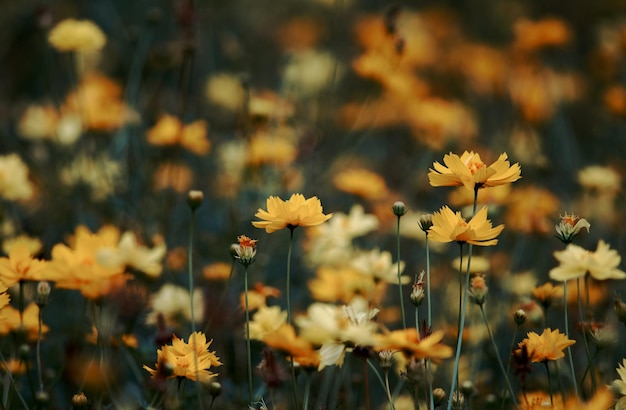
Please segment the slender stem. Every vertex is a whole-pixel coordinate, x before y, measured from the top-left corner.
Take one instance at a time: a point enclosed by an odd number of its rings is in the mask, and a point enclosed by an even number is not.
[[[509,360],[508,358],[507,363],[506,373],[507,377],[510,375],[511,357],[514,347],[517,336],[518,331],[520,326],[516,325],[508,353]],[[506,395],[503,395],[501,402],[501,410],[503,410],[506,402]]]
[[[188,247],[188,281],[190,300],[191,332],[190,340],[194,353],[194,361],[196,381],[196,388],[200,410],[204,408],[202,399],[198,360],[198,352],[196,344],[196,327],[194,305],[194,287],[193,264],[193,250],[194,236],[195,214],[195,209],[192,208],[189,230]]]
[[[483,320],[484,320],[495,355],[501,371],[502,371],[506,384],[512,399],[515,407],[518,408],[518,406],[515,398],[515,394],[509,379],[507,371],[505,369],[499,354],[496,342],[494,337],[487,317],[484,308],[482,304],[479,305]]]
[[[563,284],[563,299],[564,313],[565,333],[567,338],[570,339],[569,334],[568,306],[567,303],[567,279]],[[578,385],[577,385],[575,373],[574,366],[573,358],[571,350],[571,346],[568,346],[567,349],[572,381],[575,391],[576,397],[579,397]]]
[[[399,214],[397,217],[396,237],[397,247],[397,269],[398,283],[401,312],[402,317],[403,327],[406,330],[407,327],[406,322],[405,310],[403,298],[403,292],[401,278],[401,270],[400,247],[400,223],[401,217]]]
[[[592,359],[587,338],[588,330],[584,319],[582,307],[582,299],[580,293],[580,278],[577,279],[578,299],[579,317],[581,321],[582,326],[583,339],[585,351],[587,358],[592,380],[593,392],[594,395],[597,389],[597,385],[595,371],[593,364],[593,359]]]
[[[287,260],[287,273],[286,286],[287,308],[287,323],[291,326],[291,301],[290,294],[291,262],[293,247],[295,226],[289,226],[290,236]],[[297,386],[297,381],[295,375],[295,371],[293,359],[293,356],[290,356],[290,367],[291,371],[292,387],[293,399],[295,404],[295,408],[298,409],[299,407],[298,403]]]
[[[388,384],[385,384],[378,370],[369,359],[365,359],[368,365],[373,371],[375,375],[387,393],[387,395],[391,409],[391,410],[395,410],[395,407],[389,389],[387,388]]]
[[[425,243],[426,251],[426,265],[427,287],[427,325],[430,330],[432,326],[432,315],[431,292],[431,283],[429,247],[429,242],[428,233],[426,233]]]
[[[469,287],[469,278],[470,280],[469,268],[471,260],[472,250],[472,244],[469,244],[468,255],[468,269],[464,288],[460,289],[463,300],[459,322],[456,352],[453,373],[452,384],[450,389],[447,410],[451,410],[452,409],[454,393],[458,383],[458,375],[464,328],[467,303],[468,298],[467,295],[467,291]],[[462,276],[462,269],[460,273]]]
[[[369,380],[369,373],[367,367],[367,365],[365,361],[363,361],[363,372],[364,376],[365,392],[365,406],[366,410],[370,410],[370,401]]]
[[[246,336],[247,358],[248,385],[248,402],[252,403],[253,399],[252,388],[252,378],[251,355],[250,328],[249,304],[248,293],[248,270],[246,265],[244,275],[245,299],[246,327]]]
[[[43,322],[42,313],[43,310],[40,304],[38,315],[38,329],[36,349],[36,357],[38,370],[38,374],[39,388],[42,392],[44,388],[43,379],[43,374],[42,376],[43,371],[41,357],[41,350],[42,328],[42,320]]]
[[[547,360],[544,360],[543,362],[546,368],[547,373],[548,377],[549,390],[550,396],[550,403],[552,407],[553,405],[553,393],[551,377],[549,366]]]
[[[305,388],[303,402],[303,410],[308,410],[308,405],[310,394],[311,382],[312,378],[312,374],[307,374]]]

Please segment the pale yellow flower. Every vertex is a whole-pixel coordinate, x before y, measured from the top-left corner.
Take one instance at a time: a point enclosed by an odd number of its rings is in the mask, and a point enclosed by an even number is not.
[[[144,246],[138,243],[136,236],[133,232],[128,231],[124,233],[116,247],[108,248],[103,248],[98,251],[96,257],[99,264],[108,267],[112,267],[129,266],[151,277],[156,277],[160,276],[163,269],[162,262],[167,250],[166,244],[162,240],[151,249]]]
[[[336,188],[342,191],[353,194],[366,199],[381,199],[388,195],[389,193],[385,180],[377,173],[361,168],[354,168],[342,171],[335,175],[333,182]]]
[[[171,284],[164,284],[159,291],[152,295],[150,303],[152,310],[148,315],[146,319],[146,324],[153,324],[157,323],[157,315],[163,315],[167,324],[172,325],[179,325],[182,319],[190,323],[191,319],[190,295],[188,289]],[[193,299],[195,318],[196,323],[200,323],[203,319],[201,312],[203,312],[204,303],[201,289],[195,289],[193,293]]]
[[[488,166],[483,162],[477,153],[465,151],[461,156],[451,153],[445,155],[443,161],[445,166],[436,161],[428,175],[431,186],[464,186],[472,191],[476,189],[508,184],[516,181],[521,178],[521,170],[519,164],[510,165],[506,153],[501,154],[496,162]]]
[[[620,255],[601,239],[598,244],[595,252],[588,251],[579,246],[570,243],[564,251],[555,251],[554,256],[560,263],[560,265],[552,269],[549,274],[551,279],[561,281],[565,281],[584,277],[588,272],[595,280],[620,279],[626,279],[626,272],[618,269],[617,268],[621,261]]]
[[[60,51],[70,51],[83,52],[100,50],[106,44],[106,37],[100,28],[92,22],[88,20],[65,19],[52,28],[48,36],[48,40],[53,47]]]
[[[29,171],[27,166],[17,154],[0,155],[0,196],[10,201],[21,200],[28,200],[32,198],[34,194],[34,188],[28,177]]]
[[[263,164],[267,164],[282,167],[289,165],[295,160],[298,152],[295,144],[288,136],[278,132],[270,134],[265,132],[259,132],[251,137],[248,145],[246,162],[252,166],[259,166]]]
[[[377,350],[385,350],[400,351],[408,358],[428,358],[438,362],[443,359],[451,357],[453,353],[452,348],[441,343],[445,334],[440,330],[434,332],[421,340],[415,328],[410,328],[405,330],[396,330],[377,337]]]
[[[351,259],[350,266],[366,277],[370,277],[376,281],[381,281],[398,285],[398,271],[403,272],[405,267],[404,261],[399,261],[400,267],[398,268],[398,262],[392,264],[392,256],[390,252],[381,250],[377,248],[372,250],[356,252]],[[402,283],[405,284],[410,282],[409,276],[401,276]]]
[[[0,258],[0,280],[7,286],[12,286],[18,282],[27,280],[29,281],[54,280],[53,275],[51,274],[48,262],[42,260],[34,259],[31,251],[27,243],[23,242],[18,242],[10,249],[8,258],[4,257]]]
[[[282,325],[286,323],[287,312],[282,310],[277,306],[267,307],[265,306],[260,308],[255,314],[249,324],[250,339],[255,340],[262,340],[269,334],[276,332]]]
[[[315,196],[307,199],[301,194],[293,194],[286,202],[275,196],[270,196],[267,200],[267,211],[259,209],[255,216],[263,221],[253,221],[252,225],[258,228],[264,228],[266,232],[271,233],[286,228],[292,229],[299,226],[306,227],[318,225],[326,221],[331,218],[333,214],[324,214],[320,200]]]
[[[575,214],[568,215],[566,211],[565,215],[560,217],[560,223],[555,227],[557,234],[557,238],[558,238],[565,243],[569,243],[579,234],[582,229],[586,229],[589,233],[590,224],[585,218],[580,218]]]
[[[428,234],[430,239],[436,242],[452,242],[467,243],[480,246],[491,246],[496,245],[498,241],[496,238],[504,229],[504,225],[500,225],[494,228],[492,226],[491,221],[487,219],[487,207],[481,208],[468,223],[459,212],[454,213],[449,207],[443,206],[440,211],[434,213],[432,219],[433,225],[429,230]]]
[[[604,193],[618,193],[621,189],[621,177],[619,173],[613,169],[609,167],[597,165],[589,166],[584,168],[578,172],[578,182],[585,188],[595,190]]]
[[[190,151],[198,155],[206,155],[210,150],[211,144],[207,136],[207,125],[205,121],[199,120],[183,125],[181,121],[173,115],[163,114],[153,128],[147,131],[147,141],[151,144],[157,146],[166,146],[178,144]]]
[[[620,394],[618,395],[626,396],[626,359],[623,359],[621,364],[619,364],[616,370],[618,374],[619,378],[614,380],[611,385],[611,387],[615,393]]]
[[[207,82],[205,88],[205,95],[208,100],[214,104],[232,111],[243,109],[246,96],[246,91],[242,83],[242,79],[233,74],[225,73],[219,73],[210,77]]]

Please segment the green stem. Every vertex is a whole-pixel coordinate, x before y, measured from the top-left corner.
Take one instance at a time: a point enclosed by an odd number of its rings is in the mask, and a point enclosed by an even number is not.
[[[401,278],[401,270],[400,247],[400,223],[401,217],[402,216],[398,215],[397,220],[396,238],[397,246],[397,270],[399,293],[401,312],[404,331],[407,327],[406,322],[405,310],[403,298],[403,292]]]
[[[194,305],[194,287],[193,264],[193,250],[194,236],[195,214],[195,209],[192,208],[189,230],[188,251],[188,281],[190,301],[191,327],[191,334],[190,339],[194,353],[194,363],[196,375],[196,390],[200,409],[204,409],[203,405],[198,363],[198,353],[196,343],[196,336],[195,338],[196,327]]]
[[[365,359],[368,365],[373,371],[375,375],[387,393],[387,397],[391,408],[391,410],[395,410],[395,408],[390,391],[388,387],[388,383],[385,383],[378,370],[369,359]]]
[[[543,362],[546,368],[547,373],[548,377],[549,390],[550,396],[550,403],[552,407],[553,405],[553,393],[551,377],[549,366],[547,360],[544,360]]]
[[[429,244],[428,233],[426,233],[425,243],[426,251],[426,265],[427,287],[427,325],[430,330],[432,326],[432,316],[431,293],[431,284],[430,269]]]
[[[495,355],[501,371],[502,371],[506,384],[516,409],[518,406],[515,397],[514,391],[510,382],[507,371],[505,369],[499,354],[496,342],[494,337],[487,317],[484,308],[482,304],[479,305],[483,320],[484,320]]]
[[[246,265],[245,268],[244,276],[245,298],[245,302],[246,324],[246,336],[247,358],[248,385],[248,401],[250,404],[253,402],[252,385],[252,378],[251,355],[250,328],[249,306],[248,291],[248,270]]]
[[[312,378],[312,374],[307,374],[303,402],[303,410],[307,410],[308,409],[308,405],[310,394],[311,382]]]
[[[507,364],[506,373],[507,377],[510,375],[511,357],[513,351],[519,328],[519,325],[516,325],[509,349],[509,361],[508,359]],[[501,402],[501,410],[503,410],[506,402],[506,395],[503,395]]]
[[[568,306],[567,303],[567,280],[563,282],[563,297],[564,313],[565,333],[567,338],[570,339],[569,334]],[[567,349],[572,381],[575,391],[576,397],[579,397],[578,385],[577,385],[572,354],[571,350],[571,346],[568,346]]]
[[[294,231],[296,227],[289,225],[290,234],[289,247],[288,249],[287,264],[286,295],[287,299],[287,323],[291,326],[291,302],[290,293],[291,265],[291,261],[293,248],[294,236]],[[295,408],[299,409],[298,401],[297,388],[297,381],[295,375],[295,371],[293,359],[293,356],[290,356],[290,367],[291,371],[292,387],[293,399],[295,404]]]
[[[583,339],[585,351],[587,358],[588,362],[588,366],[591,374],[593,390],[592,394],[595,394],[597,387],[596,377],[595,372],[587,338],[588,330],[584,319],[582,307],[582,299],[580,293],[580,278],[577,279],[578,301],[579,317],[581,321],[582,327]]]
[[[41,350],[42,328],[42,321],[43,323],[42,312],[43,310],[40,304],[38,315],[38,330],[36,348],[36,356],[38,371],[39,375],[38,373],[39,388],[42,392],[44,388],[43,379],[43,374],[42,376],[43,371],[41,357]]]

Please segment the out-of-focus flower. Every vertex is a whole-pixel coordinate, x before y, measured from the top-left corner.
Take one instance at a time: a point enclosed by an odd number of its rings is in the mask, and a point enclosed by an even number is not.
[[[156,277],[160,276],[163,269],[162,262],[167,250],[164,240],[160,238],[152,249],[146,247],[138,243],[136,236],[133,232],[128,231],[122,235],[119,242],[115,248],[103,248],[98,251],[96,257],[98,262],[104,266],[111,267],[129,266],[142,272],[151,277]]]
[[[300,97],[310,97],[315,95],[327,87],[331,86],[333,80],[337,80],[342,72],[337,61],[330,53],[311,49],[292,52],[283,73],[283,79],[287,86],[287,89],[293,92]]]
[[[614,115],[626,116],[626,88],[620,85],[613,85],[606,90],[603,95],[603,101],[605,106],[610,113]]]
[[[450,69],[460,71],[467,80],[469,86],[476,92],[480,94],[489,94],[502,92],[505,87],[508,68],[507,56],[501,50],[482,44],[463,44],[454,48],[450,53],[449,58]]]
[[[24,242],[19,242],[12,246],[9,252],[9,257],[4,257],[0,258],[0,280],[7,286],[12,286],[21,281],[35,281],[50,280],[54,276],[49,275],[50,270],[46,261],[35,259],[28,245]]]
[[[263,338],[263,342],[268,346],[272,348],[280,351],[294,358],[294,362],[296,362],[303,366],[316,368],[319,364],[319,353],[313,349],[311,343],[303,338],[296,335],[295,329],[290,325],[285,323],[273,332],[268,334]]]
[[[605,349],[613,349],[617,346],[619,339],[619,333],[614,324],[609,322],[610,323],[599,323],[596,325],[590,324],[591,326],[584,332],[595,345],[598,350]]]
[[[549,274],[551,279],[559,281],[565,281],[584,277],[588,272],[595,280],[622,279],[626,278],[626,273],[617,268],[621,261],[620,255],[601,239],[598,243],[596,252],[591,252],[571,243],[567,245],[566,249],[562,251],[555,251],[554,256],[560,263],[560,265],[550,270]]]
[[[547,47],[563,46],[569,42],[571,38],[571,31],[564,21],[556,18],[546,18],[536,21],[532,21],[525,19],[518,20],[514,25],[514,29],[515,39],[513,47],[518,50],[528,52],[535,51]]]
[[[280,123],[293,116],[295,109],[293,105],[290,101],[284,99],[275,93],[270,91],[256,91],[251,93],[248,105],[249,114],[253,117],[267,120],[272,119]]]
[[[48,38],[49,43],[56,49],[60,51],[67,51],[84,52],[100,50],[106,43],[106,37],[99,27],[91,21],[85,20],[65,19],[55,25],[49,33]]]
[[[342,171],[336,174],[333,179],[333,183],[337,189],[359,196],[363,198],[373,200],[385,198],[389,193],[387,186],[383,178],[377,173],[361,168],[355,168]]]
[[[83,123],[87,128],[100,131],[109,131],[114,130],[129,122],[133,122],[137,120],[137,113],[133,112],[122,100],[122,89],[120,85],[102,74],[96,73],[90,73],[84,75],[77,89],[67,95],[63,109],[69,112],[78,113]]]
[[[3,282],[0,282],[0,310],[7,306],[10,302],[10,297],[8,293],[7,292],[8,288],[6,286]]]
[[[282,325],[286,323],[287,316],[287,312],[281,310],[279,306],[265,307],[260,308],[255,314],[249,324],[250,339],[255,340],[262,340],[269,334],[276,332]]]
[[[615,393],[619,395],[626,396],[626,359],[623,359],[622,362],[618,366],[616,370],[618,374],[619,378],[613,381],[610,386]]]
[[[45,105],[29,105],[20,117],[18,124],[18,131],[22,137],[31,140],[39,140],[52,138],[54,136],[58,119],[58,115],[55,109],[52,105],[47,104]]]
[[[486,284],[485,277],[483,274],[477,274],[472,277],[470,281],[470,287],[468,290],[468,296],[470,301],[478,305],[483,305],[488,291],[488,288]]]
[[[505,219],[506,224],[510,229],[526,233],[538,233],[545,234],[551,232],[553,228],[553,219],[559,208],[559,200],[554,194],[545,189],[532,186],[513,189],[507,200],[508,204]]]
[[[34,188],[28,177],[29,171],[27,166],[16,153],[5,155],[0,156],[0,196],[10,201],[21,200],[28,200],[32,198],[34,194]]]
[[[325,302],[335,302],[340,301],[348,304],[355,296],[360,295],[371,300],[377,299],[376,290],[376,285],[372,277],[366,277],[355,269],[347,266],[339,266],[335,267],[327,266],[322,266],[316,272],[316,277],[308,283],[309,289],[313,298],[318,301]]]
[[[267,211],[259,209],[255,216],[263,221],[253,221],[252,225],[258,228],[264,228],[266,232],[271,233],[286,228],[292,229],[299,226],[306,227],[313,226],[321,224],[331,218],[333,214],[324,214],[320,200],[315,196],[307,199],[301,194],[292,194],[290,198],[286,201],[281,200],[279,197],[271,196],[267,199]]]
[[[286,130],[270,134],[266,132],[259,132],[252,136],[248,146],[246,159],[248,164],[254,166],[259,166],[263,164],[273,165],[279,167],[283,167],[292,163],[295,159],[297,155],[297,149],[291,136],[285,134]]]
[[[578,235],[582,229],[586,229],[588,233],[589,231],[590,225],[588,221],[573,214],[568,215],[566,211],[566,214],[560,217],[560,222],[555,228],[557,233],[556,237],[566,244],[571,242]]]
[[[249,311],[253,311],[259,309],[263,307],[267,307],[267,299],[270,297],[278,298],[281,294],[280,290],[274,287],[266,286],[261,283],[256,282],[252,289],[249,290],[248,295],[248,307]],[[243,291],[240,296],[240,305],[242,309],[245,309],[245,294]]]
[[[506,152],[500,155],[497,161],[488,166],[483,162],[477,153],[465,151],[461,156],[451,153],[445,155],[443,161],[445,166],[436,161],[428,175],[431,186],[464,186],[473,192],[476,189],[508,184],[516,181],[521,178],[521,170],[519,164],[510,165]]]
[[[576,341],[570,339],[564,334],[560,333],[558,329],[553,330],[550,328],[545,328],[541,335],[534,332],[529,332],[524,340],[517,345],[521,348],[524,344],[528,350],[529,355],[532,362],[535,363],[551,360],[557,360],[564,357],[563,349],[576,343]]]
[[[230,264],[223,262],[217,262],[209,264],[203,267],[202,271],[204,279],[219,281],[225,281],[230,277],[232,268]]]
[[[124,171],[121,163],[113,159],[108,154],[104,153],[96,157],[90,157],[83,155],[76,156],[74,160],[61,169],[59,174],[59,178],[64,185],[71,187],[83,184],[90,188],[90,196],[93,201],[102,201],[114,193],[122,186],[122,179]]]
[[[511,192],[511,185],[506,184],[494,187],[489,189],[479,191],[479,202],[490,207],[504,204],[508,199]],[[464,187],[458,187],[448,195],[450,205],[460,208],[461,207],[469,206],[473,205],[474,199],[474,192],[469,190]]]
[[[453,352],[452,348],[441,343],[445,333],[439,329],[423,339],[420,338],[415,328],[393,331],[386,334],[377,336],[377,341],[376,350],[385,350],[400,351],[408,358],[428,358],[438,362],[452,356]]]
[[[454,213],[449,207],[443,206],[440,211],[433,214],[433,225],[429,231],[429,238],[436,242],[443,242],[445,243],[455,241],[461,243],[467,243],[480,246],[491,246],[496,245],[498,241],[496,238],[504,229],[504,225],[500,225],[492,229],[491,221],[487,219],[487,207],[481,208],[468,223],[459,212]]]
[[[183,125],[179,119],[174,116],[167,114],[163,114],[159,119],[155,125],[147,133],[147,141],[151,144],[157,146],[166,146],[178,144],[190,151],[198,155],[204,155],[209,152],[211,145],[207,137],[207,125],[205,121],[200,120],[187,124]]]
[[[554,286],[551,282],[547,282],[539,287],[535,287],[532,291],[533,296],[545,307],[549,307],[554,303],[558,303],[562,301],[564,292],[563,286]]]
[[[578,172],[578,181],[584,188],[596,191],[599,193],[609,193],[613,194],[618,193],[621,189],[621,175],[611,168],[604,166],[595,165],[593,166],[589,166],[584,168]]]
[[[0,335],[5,335],[11,332],[23,331],[26,337],[29,341],[33,341],[37,339],[38,335],[39,321],[39,308],[33,301],[27,306],[25,307],[23,313],[11,306],[7,306],[0,310]],[[42,326],[42,334],[46,334],[49,330],[48,326],[44,324]]]
[[[543,149],[543,141],[542,137],[535,128],[529,125],[523,126],[520,125],[515,127],[509,135],[510,149],[512,156],[519,160],[520,164],[538,166],[536,167],[544,168],[548,166],[549,161]]]
[[[241,80],[238,76],[227,73],[217,73],[210,77],[207,82],[205,88],[205,95],[208,100],[214,104],[232,111],[243,109],[246,96],[246,92]]]
[[[284,51],[289,52],[297,51],[296,52],[309,50],[315,47],[319,41],[324,30],[322,22],[318,19],[305,16],[297,16],[288,20],[284,23],[280,25],[276,31],[276,40]]]
[[[2,251],[8,255],[14,246],[20,246],[25,245],[29,251],[31,255],[35,255],[41,251],[42,246],[42,242],[37,238],[33,238],[26,235],[20,235],[12,238],[6,239],[2,242]]]
[[[486,272],[491,269],[491,265],[490,260],[482,256],[477,255],[473,255],[470,261],[469,273],[473,273]],[[462,260],[458,257],[453,260],[450,265],[453,269],[459,269],[459,267],[462,267],[462,271],[467,271],[467,264],[468,258],[464,255]]]
[[[176,192],[181,193],[185,193],[190,189],[193,179],[193,172],[188,166],[183,164],[169,163],[165,162],[165,163],[160,164],[153,177],[155,190],[171,189]]]
[[[157,350],[157,362],[154,370],[144,364],[143,368],[149,372],[154,379],[169,379],[179,377],[208,384],[217,374],[210,371],[211,367],[216,367],[222,365],[215,353],[208,350],[213,340],[207,342],[205,334],[201,332],[196,332],[191,334],[188,343],[174,335],[171,345],[165,345]]]
[[[614,396],[608,387],[599,387],[594,396],[589,401],[582,403],[578,397],[571,397],[564,403],[563,409],[572,410],[588,410],[609,409],[614,403]],[[614,408],[614,410],[623,410],[618,400],[617,404]]]
[[[377,248],[369,251],[360,251],[351,257],[350,266],[363,275],[371,278],[376,282],[381,281],[398,285],[398,270],[402,273],[406,265],[403,260],[392,264],[392,256],[390,252],[381,250]],[[407,276],[402,276],[401,279],[403,284],[409,283],[411,279]],[[401,266],[398,268],[398,262]]]
[[[167,323],[176,325],[181,323],[190,322],[191,318],[190,295],[188,289],[171,284],[166,284],[161,287],[159,291],[152,295],[150,302],[152,310],[146,318],[146,324],[157,324],[157,316],[162,315]],[[203,321],[202,315],[197,312],[203,312],[203,298],[201,289],[195,289],[193,293],[193,299],[195,315],[195,319],[198,324]]]

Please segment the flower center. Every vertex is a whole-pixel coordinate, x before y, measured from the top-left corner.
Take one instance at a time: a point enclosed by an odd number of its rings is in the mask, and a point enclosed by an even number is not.
[[[486,165],[479,159],[481,158],[474,155],[467,159],[465,164],[472,175],[475,175],[478,171],[480,169]]]

